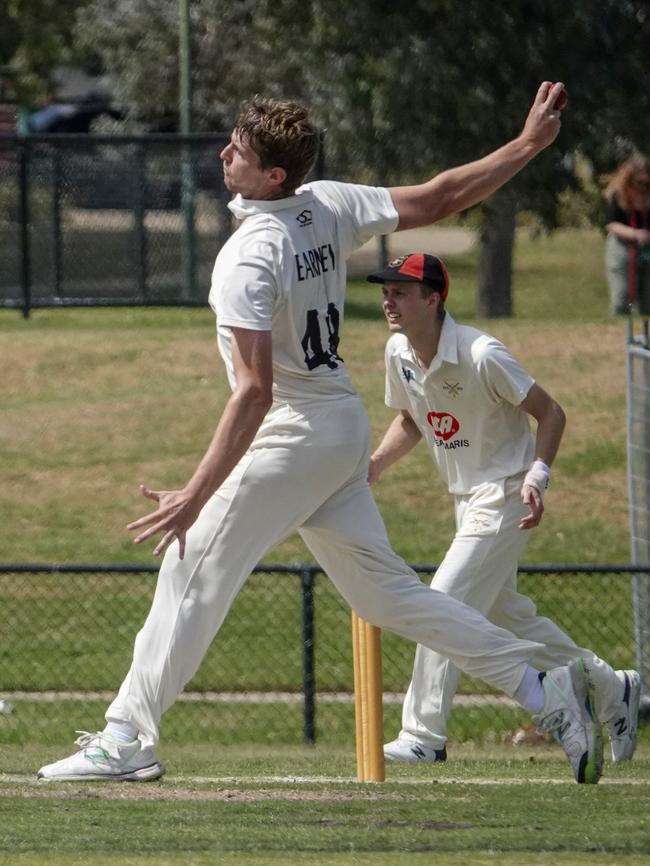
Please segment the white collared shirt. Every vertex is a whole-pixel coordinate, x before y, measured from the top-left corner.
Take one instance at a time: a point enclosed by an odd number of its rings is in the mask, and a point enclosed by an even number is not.
[[[482,483],[497,482],[528,469],[534,457],[534,442],[527,414],[518,407],[535,383],[500,341],[478,329],[456,324],[447,311],[444,319],[437,352],[426,372],[421,370],[406,335],[393,334],[386,345],[386,404],[393,409],[408,411],[417,425],[451,493],[458,495],[472,494]]]
[[[328,399],[355,392],[344,367],[344,344],[338,345],[342,330],[346,282],[346,261],[350,254],[373,236],[393,232],[397,226],[398,216],[387,189],[318,180],[300,188],[296,194],[284,199],[265,201],[246,200],[237,194],[228,207],[243,222],[219,252],[214,267],[209,302],[217,316],[218,345],[226,366],[231,388],[236,385],[231,350],[231,327],[273,332],[274,398],[290,402]]]

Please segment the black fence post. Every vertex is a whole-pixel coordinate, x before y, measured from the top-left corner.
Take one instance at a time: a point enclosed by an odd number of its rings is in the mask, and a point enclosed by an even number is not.
[[[136,173],[134,212],[136,249],[136,267],[138,283],[138,291],[141,302],[148,303],[148,294],[147,283],[148,279],[147,268],[147,236],[145,224],[145,215],[147,203],[147,189],[146,156],[144,145],[140,140],[136,145],[135,152],[136,157],[135,161]]]
[[[59,146],[54,142],[51,159],[52,165],[52,192],[51,196],[52,208],[51,212],[52,218],[53,270],[53,292],[55,299],[60,298],[63,279],[63,253],[61,223],[61,159]]]
[[[304,720],[304,742],[310,744],[314,744],[316,739],[315,722],[315,676],[314,653],[314,598],[313,594],[314,580],[314,568],[306,568],[301,571],[302,605],[303,668]]]
[[[31,263],[30,230],[29,195],[28,185],[29,181],[28,150],[28,141],[21,140],[19,146],[19,193],[21,256],[21,279],[23,298],[23,318],[29,318],[31,306]]]

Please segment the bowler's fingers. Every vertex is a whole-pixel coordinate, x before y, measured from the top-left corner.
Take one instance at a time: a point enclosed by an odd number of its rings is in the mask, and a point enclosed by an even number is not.
[[[165,550],[172,542],[176,536],[175,531],[171,530],[166,532],[162,539],[158,543],[154,549],[153,553],[156,557]],[[136,543],[139,539],[135,539]],[[180,556],[181,560],[184,557]]]
[[[140,491],[145,498],[151,499],[155,501],[160,501],[161,492],[152,490],[148,488],[145,485],[141,484],[139,486]]]
[[[186,543],[186,533],[187,532],[183,531],[177,534],[179,546],[179,557],[181,560],[184,558]]]
[[[560,95],[564,89],[564,84],[561,82],[556,82],[549,87],[547,92],[546,97],[543,101],[543,107],[551,112],[558,112],[558,117],[560,110],[555,108],[556,103]]]
[[[154,521],[158,526],[162,519],[167,517],[169,513],[168,509],[159,509],[126,525],[127,530],[131,531],[139,529],[145,526],[150,526]]]
[[[533,107],[545,105],[544,104],[547,100],[548,95],[553,86],[554,86],[552,82],[548,81],[543,81],[538,89],[538,90],[533,102]]]

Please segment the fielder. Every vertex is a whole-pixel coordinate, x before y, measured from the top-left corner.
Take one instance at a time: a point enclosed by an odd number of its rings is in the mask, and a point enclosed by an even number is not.
[[[545,669],[582,657],[600,687],[596,696],[596,714],[606,723],[614,762],[631,759],[635,748],[641,679],[636,671],[615,671],[590,651],[579,647],[553,622],[537,615],[533,601],[517,592],[517,565],[532,528],[539,524],[544,510],[543,497],[564,429],[566,415],[556,401],[527,374],[502,343],[475,328],[458,325],[445,309],[449,282],[444,262],[432,255],[414,254],[397,259],[367,280],[382,284],[384,313],[391,333],[385,352],[386,379],[385,404],[399,412],[371,457],[368,476],[370,484],[422,439],[454,499],[456,534],[431,586],[476,608],[492,621],[521,637],[543,645],[533,656],[533,664]],[[403,706],[402,729],[397,739],[383,747],[386,759],[411,763],[446,760],[446,726],[460,673],[445,655],[418,645],[411,682]],[[529,415],[537,422],[536,438],[531,434]]]
[[[450,656],[455,665],[513,695],[559,738],[579,782],[596,782],[601,774],[602,740],[592,704],[592,684],[580,660],[542,675],[528,662],[541,645],[517,638],[455,599],[426,587],[390,547],[367,481],[370,452],[369,420],[346,372],[341,342],[346,284],[346,258],[372,236],[428,224],[479,202],[503,184],[557,137],[561,114],[553,108],[563,85],[542,83],[520,136],[482,159],[443,173],[420,185],[388,189],[322,181],[302,186],[317,154],[318,132],[303,109],[292,103],[257,99],[242,114],[222,155],[225,184],[235,195],[229,207],[242,224],[218,253],[209,301],[217,316],[217,335],[232,391],[205,455],[183,490],[154,491],[142,486],[143,495],[154,502],[154,511],[129,525],[137,544],[162,533],[153,553],[166,551],[149,616],[136,638],[132,666],[107,714],[105,730],[78,738],[76,754],[40,769],[39,778],[61,780],[95,779],[144,780],[159,777],[166,770],[154,752],[161,717],[194,674],[249,572],[279,540],[296,529],[349,604],[365,619]]]

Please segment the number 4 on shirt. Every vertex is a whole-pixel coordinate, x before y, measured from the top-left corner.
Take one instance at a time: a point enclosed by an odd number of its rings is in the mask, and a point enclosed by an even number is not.
[[[343,360],[337,353],[339,341],[339,312],[334,303],[329,303],[325,314],[321,311],[314,309],[307,311],[306,329],[301,344],[305,353],[305,363],[310,371],[321,365],[325,364],[331,369],[336,369]],[[328,349],[323,349],[322,328],[323,322],[326,328]]]

